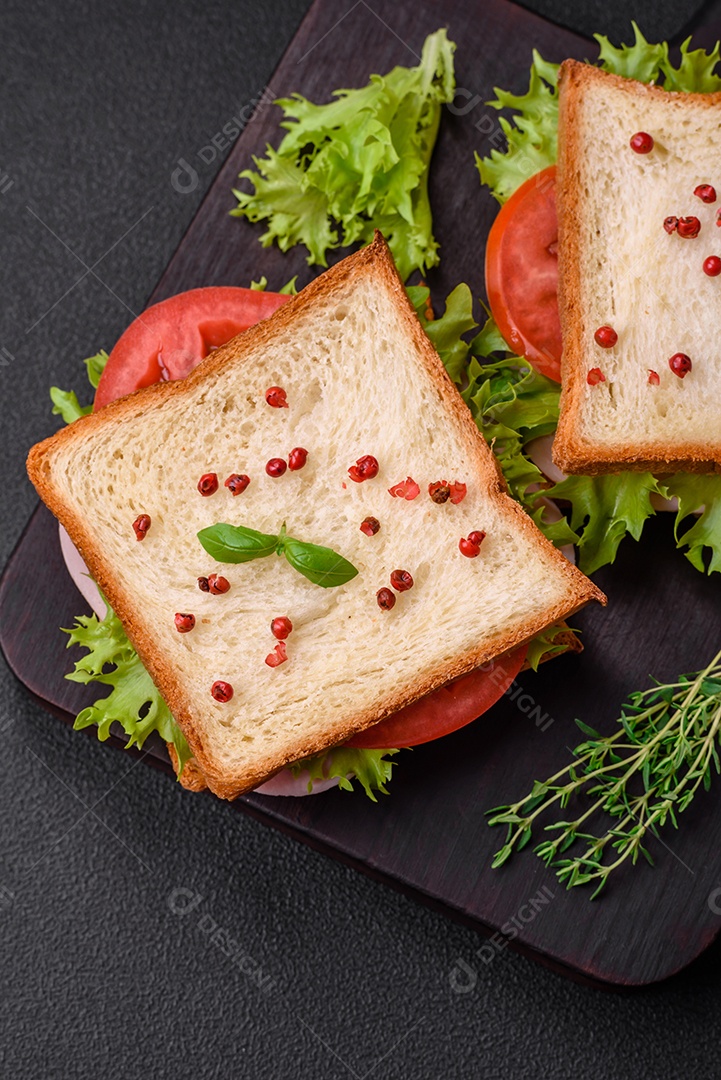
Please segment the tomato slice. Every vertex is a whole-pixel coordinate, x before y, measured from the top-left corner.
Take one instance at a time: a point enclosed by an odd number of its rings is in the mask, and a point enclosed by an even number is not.
[[[379,723],[352,737],[346,745],[364,749],[399,748],[421,745],[460,729],[476,719],[502,697],[521,669],[527,653],[527,646],[523,645],[405,707]]]
[[[562,343],[557,294],[558,286],[557,252],[558,232],[555,196],[555,166],[551,166],[528,179],[502,207],[492,227],[487,243],[485,271],[489,307],[502,335],[513,352],[526,358],[540,373],[560,383],[560,366]]]
[[[228,342],[234,336],[270,315],[289,299],[287,295],[228,286],[199,288],[184,292],[151,306],[126,329],[111,352],[97,388],[94,405],[96,410],[114,400],[142,387],[164,380],[173,381],[184,377],[212,350]]]

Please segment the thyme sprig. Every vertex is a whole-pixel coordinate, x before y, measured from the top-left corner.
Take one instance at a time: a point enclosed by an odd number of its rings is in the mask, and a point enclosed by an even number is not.
[[[492,868],[499,867],[531,841],[534,827],[551,807],[563,812],[580,796],[584,801],[575,820],[558,820],[544,826],[544,832],[557,834],[539,843],[533,850],[567,887],[595,884],[592,900],[603,889],[612,873],[630,859],[634,865],[642,854],[653,866],[653,859],[645,845],[648,833],[656,837],[668,820],[678,829],[678,817],[689,805],[700,787],[710,789],[713,771],[721,772],[718,743],[721,729],[721,651],[706,668],[665,685],[657,682],[649,689],[632,693],[621,709],[618,731],[605,737],[581,721],[575,721],[588,739],[573,750],[574,760],[546,781],[536,781],[530,793],[517,802],[488,811],[490,825],[507,824],[506,842],[494,857]],[[604,813],[614,820],[597,834],[588,831],[595,816]]]

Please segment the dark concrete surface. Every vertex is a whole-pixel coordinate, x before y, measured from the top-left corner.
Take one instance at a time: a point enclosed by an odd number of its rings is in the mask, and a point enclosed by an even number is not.
[[[0,823],[0,1076],[16,1078],[85,1077],[420,1078],[461,1077],[563,1080],[593,1078],[719,1077],[718,1025],[721,1012],[721,949],[715,948],[668,985],[622,996],[579,987],[506,950],[485,964],[477,956],[481,938],[207,798],[193,798],[160,774],[74,733],[35,705],[3,665],[0,669],[0,732],[4,753]],[[0,81],[0,361],[3,467],[0,564],[8,557],[36,500],[22,467],[27,447],[53,430],[47,386],[82,386],[79,359],[114,340],[143,303],[179,242],[220,162],[208,166],[197,190],[181,199],[171,190],[170,172],[261,91],[307,8],[305,0],[274,0],[268,3],[134,0],[124,4],[5,2],[2,9]],[[460,958],[476,975],[469,993],[453,992],[451,973]],[[615,4],[605,23],[626,23],[628,5]],[[566,8],[582,20],[582,5]]]

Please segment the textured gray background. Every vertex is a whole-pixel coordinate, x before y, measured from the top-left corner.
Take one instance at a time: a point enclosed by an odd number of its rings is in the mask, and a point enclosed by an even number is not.
[[[0,729],[5,753],[0,814],[0,1074],[4,1077],[467,1077],[542,1078],[720,1076],[717,1032],[721,1007],[721,948],[713,948],[695,966],[666,986],[622,997],[579,987],[506,950],[486,966],[475,956],[482,939],[207,798],[194,798],[157,773],[70,731],[35,705],[2,666]],[[36,500],[22,468],[27,446],[53,429],[46,390],[51,383],[79,386],[78,358],[112,343],[143,303],[179,241],[217,168],[209,165],[197,192],[179,199],[168,182],[177,160],[194,152],[263,88],[306,8],[306,0],[278,0],[263,4],[178,0],[159,3],[32,5],[3,3],[0,75],[0,233],[2,237],[0,337],[4,470],[0,564],[7,558]],[[454,995],[448,977],[459,957],[478,973],[473,992]],[[674,11],[680,27],[679,5],[645,4],[648,35]],[[554,15],[587,30],[590,6],[567,4]],[[247,960],[227,957],[231,938]],[[259,968],[266,989],[248,972]]]

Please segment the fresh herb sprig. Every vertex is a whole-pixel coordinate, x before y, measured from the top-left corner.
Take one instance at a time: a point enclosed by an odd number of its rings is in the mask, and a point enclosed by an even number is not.
[[[197,535],[201,544],[208,554],[218,562],[238,564],[269,556],[273,554],[283,555],[292,567],[313,583],[325,588],[334,587],[344,584],[357,576],[358,570],[346,559],[330,548],[295,539],[287,535],[284,522],[278,535],[265,534],[247,527],[220,523],[201,530]]]
[[[584,795],[588,800],[574,820],[559,820],[544,826],[544,832],[557,834],[537,845],[534,851],[568,888],[585,884],[595,885],[592,899],[602,891],[611,874],[630,859],[634,865],[641,854],[653,865],[653,860],[645,845],[649,833],[655,837],[668,820],[678,828],[678,815],[690,805],[699,788],[710,789],[713,772],[720,773],[719,736],[721,729],[721,651],[705,669],[668,684],[657,683],[649,689],[633,693],[621,709],[619,730],[606,738],[577,719],[576,723],[589,738],[574,749],[574,761],[544,782],[536,781],[530,793],[518,802],[490,810],[490,825],[507,825],[506,844],[496,853],[492,866],[499,867],[531,841],[534,827],[549,809],[567,810],[572,799]],[[597,834],[586,830],[600,812],[609,815],[613,823]],[[577,844],[576,855],[570,851]]]

